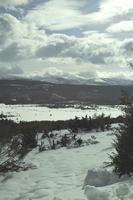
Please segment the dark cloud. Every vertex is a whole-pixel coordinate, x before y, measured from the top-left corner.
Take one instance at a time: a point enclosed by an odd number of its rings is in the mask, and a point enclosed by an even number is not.
[[[59,43],[58,44],[46,46],[45,48],[45,46],[40,48],[36,53],[37,57],[47,58],[50,57],[56,57],[61,53],[64,48],[65,48],[63,44]]]
[[[122,46],[125,50],[126,51],[130,53],[133,53],[133,39],[128,39],[130,40],[126,40],[123,44]]]
[[[19,51],[21,50],[18,45],[17,43],[14,43],[10,45],[2,51],[0,51],[0,61],[3,62],[13,62],[21,60],[23,57],[20,53]]]
[[[0,78],[9,78],[14,76],[23,75],[23,70],[17,66],[13,67],[0,67]]]

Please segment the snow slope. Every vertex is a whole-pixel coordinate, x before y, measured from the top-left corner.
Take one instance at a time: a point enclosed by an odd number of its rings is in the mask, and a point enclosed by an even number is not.
[[[108,135],[108,132],[103,133],[101,132],[93,134],[95,133],[82,134],[82,138],[86,139],[91,137],[91,135],[95,135],[100,143],[95,145],[91,145],[83,147],[73,149],[69,149],[61,148],[63,149],[49,151],[38,153],[37,149],[28,154],[26,161],[34,164],[38,168],[18,173],[10,173],[4,177],[4,176],[0,177],[1,181],[0,186],[0,195],[2,200],[34,200],[32,199],[41,200],[85,200],[84,190],[82,190],[84,179],[87,173],[88,169],[93,169],[95,168],[102,169],[104,161],[107,161],[108,157],[107,153],[108,153],[112,150],[111,139],[113,137]]]
[[[61,120],[66,120],[75,118],[75,116],[80,117],[85,117],[85,115],[92,116],[95,114],[99,115],[100,114],[104,113],[106,116],[111,115],[111,117],[116,117],[120,115],[122,115],[122,111],[121,111],[119,106],[113,106],[115,107],[107,106],[98,106],[94,109],[93,107],[87,108],[89,109],[82,110],[78,108],[57,108],[59,109],[44,107],[45,106],[33,105],[10,105],[0,104],[0,110],[3,114],[8,115],[8,119],[12,119],[15,121],[34,121],[51,120],[49,121],[56,120],[54,121]]]
[[[103,168],[104,166],[104,162],[109,160],[108,153],[114,151],[112,145],[112,138],[115,136],[112,136],[110,131],[106,132],[90,133],[83,133],[79,135],[84,139],[90,139],[92,135],[96,137],[99,142],[98,144],[86,146],[78,148],[69,149],[63,148],[56,150],[47,151],[39,153],[37,149],[36,149],[29,153],[25,159],[26,162],[30,162],[36,166],[36,169],[32,169],[25,171],[10,173],[0,176],[0,199],[3,200],[88,200],[133,200],[133,180],[126,177],[120,180],[116,176],[112,174],[111,169],[107,170]]]

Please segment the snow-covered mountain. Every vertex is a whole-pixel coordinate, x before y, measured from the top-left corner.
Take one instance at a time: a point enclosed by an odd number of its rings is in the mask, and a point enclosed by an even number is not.
[[[104,82],[105,83],[108,85],[133,85],[133,80],[126,79],[114,78],[104,78],[102,79]]]
[[[39,80],[53,83],[60,84],[67,84],[84,85],[133,85],[133,80],[126,79],[122,78],[99,78],[91,77],[93,78],[73,77],[75,76],[71,77],[67,77],[66,75],[66,77],[54,75],[47,75],[45,76],[37,76],[33,77],[33,80]]]

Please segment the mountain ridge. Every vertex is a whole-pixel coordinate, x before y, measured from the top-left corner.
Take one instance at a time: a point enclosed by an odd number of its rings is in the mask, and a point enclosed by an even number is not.
[[[85,85],[63,84],[57,84],[42,81],[25,79],[11,80],[3,79],[1,80],[0,81],[0,103],[13,104],[54,104],[59,103],[57,104],[70,103],[84,103],[82,102],[89,104],[120,104],[121,90],[125,89],[132,97],[133,95],[133,85]]]

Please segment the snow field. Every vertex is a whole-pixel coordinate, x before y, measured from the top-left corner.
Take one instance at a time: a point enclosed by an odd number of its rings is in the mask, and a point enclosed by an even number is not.
[[[119,106],[113,106],[115,107],[107,106],[99,106],[94,109],[93,107],[87,108],[89,109],[82,110],[78,108],[57,108],[59,109],[44,107],[45,106],[33,105],[10,105],[0,104],[0,111],[4,114],[8,116],[8,119],[11,119],[18,122],[21,121],[37,121],[48,120],[50,121],[55,120],[53,121],[61,120],[75,119],[75,116],[80,117],[85,117],[85,115],[89,116],[93,116],[95,114],[99,115],[103,113],[107,116],[111,115],[111,117],[116,117],[120,115],[122,115],[122,113]]]

